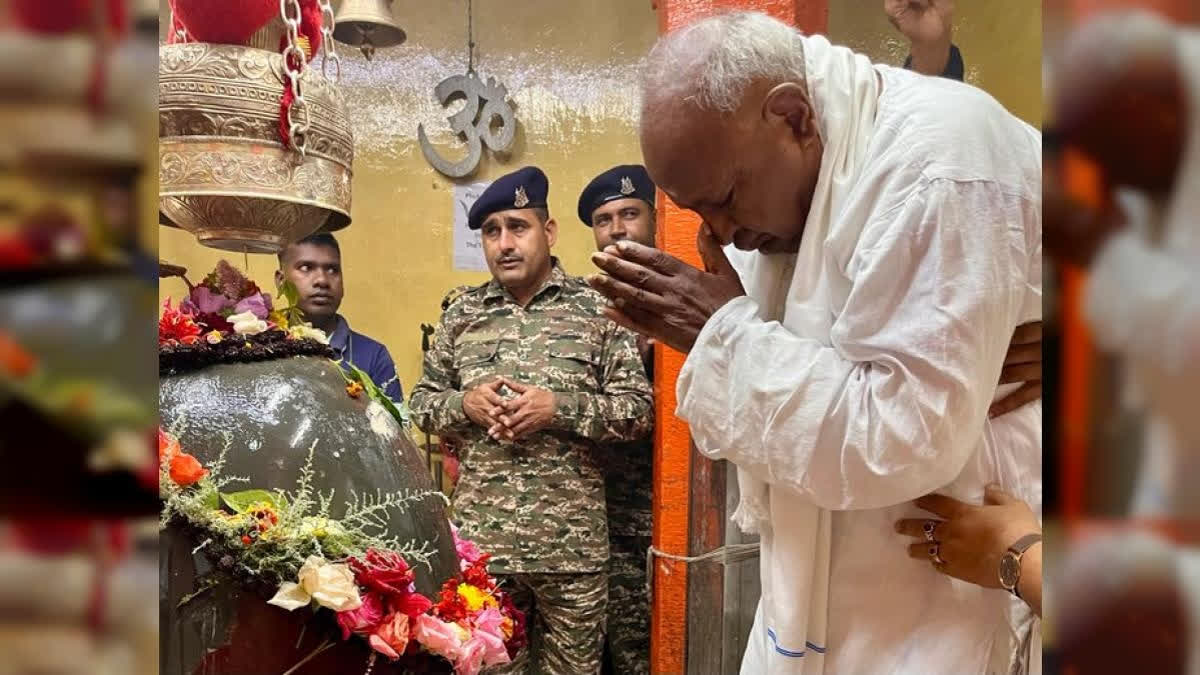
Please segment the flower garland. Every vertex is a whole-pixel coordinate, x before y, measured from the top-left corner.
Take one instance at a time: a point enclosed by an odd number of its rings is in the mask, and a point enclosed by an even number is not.
[[[245,479],[221,475],[228,446],[211,466],[205,468],[195,457],[184,452],[175,436],[159,429],[160,488],[163,499],[162,525],[179,518],[205,538],[199,547],[217,560],[220,568],[277,589],[268,603],[290,611],[306,607],[331,610],[342,639],[362,638],[372,650],[372,660],[380,656],[395,661],[441,657],[458,673],[476,675],[483,667],[508,663],[526,641],[523,615],[487,572],[488,556],[454,533],[461,573],[443,583],[437,603],[415,591],[415,572],[407,560],[428,564],[428,543],[418,548],[386,536],[388,511],[431,496],[446,497],[435,491],[412,494],[395,493],[366,498],[353,497],[341,519],[329,517],[332,495],[313,495],[312,446],[293,493],[255,489],[226,493],[222,487]]]
[[[183,276],[189,287],[189,295],[175,307],[167,299],[159,323],[159,375],[171,376],[216,363],[260,361],[291,356],[334,356],[324,332],[303,321],[297,288],[289,282],[282,285],[278,296],[287,299],[286,307],[274,309],[272,299],[243,274],[224,260],[198,285],[193,285]],[[368,399],[376,403],[405,430],[411,429],[410,413],[404,402],[395,402],[363,371],[348,361],[337,363],[347,383],[347,393],[358,400],[365,393]]]
[[[80,262],[95,251],[89,251],[90,244],[83,229],[68,212],[56,207],[46,207],[30,215],[17,227],[7,232],[0,231],[0,270],[11,269],[25,269],[42,266],[68,265]]]
[[[293,285],[285,284],[278,297],[288,297],[292,302],[288,308],[274,312],[271,296],[263,292],[253,281],[222,259],[198,286],[183,278],[189,287],[189,295],[174,309],[167,300],[159,325],[159,346],[180,344],[192,346],[204,343],[214,345],[233,335],[244,336],[256,335],[272,330],[281,330],[298,339],[311,339],[327,343],[325,334],[308,324],[299,323],[289,328],[297,313],[295,306],[296,293]]]
[[[91,450],[87,459],[89,468],[96,472],[125,471],[133,473],[146,490],[153,490],[157,482],[158,469],[154,461],[152,438],[154,411],[150,405],[104,382],[58,377],[46,369],[36,355],[7,333],[0,329],[0,395],[14,396],[63,428],[67,429]]]
[[[271,296],[223,259],[200,284],[194,285],[184,277],[190,292],[176,307],[167,299],[159,323],[160,375],[172,375],[220,362],[240,362],[266,360],[288,356],[332,356],[327,335],[303,320],[298,305],[298,292],[290,282],[282,285],[277,296],[288,301],[288,306],[275,310]]]

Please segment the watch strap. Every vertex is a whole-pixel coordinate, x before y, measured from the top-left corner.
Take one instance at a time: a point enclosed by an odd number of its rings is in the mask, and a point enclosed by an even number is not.
[[[1043,537],[1041,533],[1032,533],[1021,537],[1007,549],[1019,557],[1029,548],[1036,543],[1041,542]]]
[[[1008,548],[1007,552],[1013,555],[1019,563],[1024,553],[1033,545],[1041,541],[1043,537],[1041,533],[1032,533],[1024,536],[1019,539]],[[1019,589],[1020,581],[1019,572],[1017,581],[1010,590],[1013,595],[1022,600]]]

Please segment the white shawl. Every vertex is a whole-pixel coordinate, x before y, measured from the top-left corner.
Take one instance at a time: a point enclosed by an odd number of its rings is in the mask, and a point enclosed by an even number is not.
[[[794,333],[828,340],[833,318],[824,267],[834,263],[830,251],[852,251],[866,223],[865,217],[841,218],[842,206],[855,184],[873,132],[880,85],[879,77],[867,58],[843,47],[835,46],[822,36],[804,37],[807,85],[824,147],[819,173],[799,252],[795,255],[765,255],[728,248],[728,254],[749,296],[761,306],[764,320],[776,320]],[[763,569],[762,630],[771,636],[774,652],[788,658],[799,649],[806,651],[803,660],[790,659],[789,667],[802,666],[805,673],[822,673],[829,575],[830,513],[804,501],[781,493],[774,500],[767,485],[739,469],[738,478],[741,500],[733,519],[744,532],[757,533],[770,525],[772,513],[785,516],[789,526],[786,538],[774,538],[772,545],[789,551],[763,552],[763,560],[789,560],[787,569]]]

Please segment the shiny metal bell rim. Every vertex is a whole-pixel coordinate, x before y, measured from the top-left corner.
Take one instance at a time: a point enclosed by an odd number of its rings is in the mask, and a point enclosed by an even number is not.
[[[202,245],[225,250],[275,254],[289,243],[320,230],[333,231],[346,227],[350,221],[353,136],[342,98],[334,85],[319,74],[319,67],[308,69],[300,83],[311,114],[306,156],[284,147],[279,137],[279,114],[285,79],[282,58],[278,53],[244,46],[198,43],[161,45],[159,54],[160,190],[160,223],[191,231]]]
[[[343,0],[335,16],[334,38],[339,42],[354,46],[361,46],[365,43],[380,48],[398,46],[406,40],[406,34],[394,19],[391,8],[391,0]]]

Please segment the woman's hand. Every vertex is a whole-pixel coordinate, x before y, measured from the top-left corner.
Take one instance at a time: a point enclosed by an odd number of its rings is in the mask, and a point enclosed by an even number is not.
[[[897,532],[922,540],[909,546],[910,557],[931,561],[937,570],[953,577],[987,588],[1001,588],[999,576],[1000,560],[1010,546],[1026,535],[1042,531],[1035,515],[1027,504],[992,485],[986,488],[984,505],[972,505],[941,495],[928,495],[915,501],[917,506],[940,517],[928,519],[904,519],[896,523]],[[1025,587],[1025,572],[1023,568],[1021,590]],[[1040,589],[1040,570],[1037,581]]]

